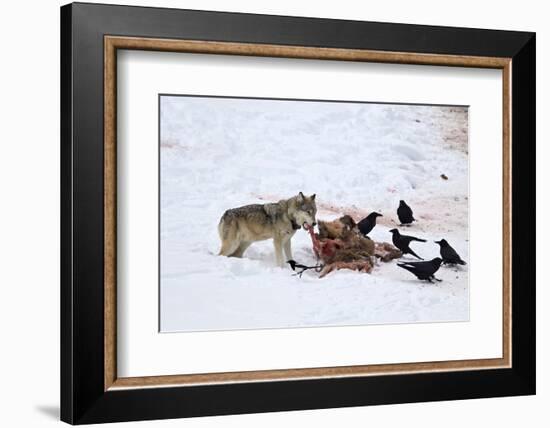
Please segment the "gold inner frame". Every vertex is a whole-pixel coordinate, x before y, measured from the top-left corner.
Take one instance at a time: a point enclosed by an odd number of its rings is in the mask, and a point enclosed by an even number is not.
[[[104,389],[174,386],[187,386],[206,384],[323,378],[352,377],[373,375],[506,368],[511,366],[511,217],[511,177],[511,58],[486,57],[392,52],[363,50],[223,42],[179,40],[110,36],[104,36]],[[116,153],[116,127],[117,49],[272,57],[408,64],[489,68],[502,69],[503,93],[503,319],[502,327],[503,341],[502,358],[391,364],[366,365],[213,373],[119,378],[117,374],[116,267],[116,190],[117,186]]]

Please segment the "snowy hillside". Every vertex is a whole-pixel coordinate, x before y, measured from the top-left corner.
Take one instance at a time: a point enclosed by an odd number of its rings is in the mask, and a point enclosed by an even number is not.
[[[216,256],[219,250],[218,221],[225,210],[246,204],[271,202],[290,197],[300,192],[317,194],[318,219],[329,220],[346,213],[359,220],[374,209],[384,214],[370,236],[377,241],[391,241],[390,229],[397,225],[396,209],[400,199],[407,200],[419,222],[401,232],[428,239],[428,243],[415,243],[410,246],[426,259],[439,255],[439,247],[432,241],[444,238],[468,261],[468,160],[467,108],[449,107],[259,100],[162,96],[161,101],[161,331],[189,331],[417,322],[463,321],[468,319],[468,266],[458,268],[442,267],[436,275],[444,281],[436,284],[421,282],[392,263],[380,263],[370,275],[342,270],[319,280],[315,273],[306,272],[301,279],[292,275],[290,269],[275,268],[272,241],[254,243],[241,259]],[[315,264],[309,237],[304,230],[298,230],[292,241],[294,258],[304,264]]]

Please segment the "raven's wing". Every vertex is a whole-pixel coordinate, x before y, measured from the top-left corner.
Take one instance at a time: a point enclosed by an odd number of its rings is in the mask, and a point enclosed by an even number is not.
[[[423,270],[432,266],[431,262],[429,261],[422,261],[418,262],[399,262],[398,265],[405,265],[416,268],[416,269]]]
[[[403,216],[408,217],[412,217],[413,213],[411,208],[407,205],[405,204],[399,207],[398,208],[398,212],[400,211]]]
[[[404,238],[407,242],[408,243],[413,241],[422,242],[428,242],[424,239],[418,238],[413,236],[403,235],[401,235],[401,238]]]
[[[446,247],[441,250],[443,258],[447,261],[450,261],[454,263],[458,263],[463,262],[458,254],[450,245]]]
[[[409,264],[404,264],[398,263],[397,266],[406,270],[410,272],[416,276],[418,279],[419,277],[419,272],[417,271],[417,267],[408,265]]]
[[[422,262],[408,262],[403,264],[405,264],[414,267],[419,274],[430,275],[434,274],[439,268],[439,265],[431,261],[424,261]]]
[[[369,233],[372,229],[373,228],[372,221],[367,217],[360,221],[357,225],[361,233],[365,235]]]
[[[405,221],[406,219],[406,214],[403,208],[403,207],[399,206],[397,210],[397,214],[400,221],[401,222]]]

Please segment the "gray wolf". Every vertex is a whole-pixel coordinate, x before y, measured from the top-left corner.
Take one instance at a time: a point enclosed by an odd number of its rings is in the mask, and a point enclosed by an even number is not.
[[[283,250],[287,261],[292,259],[291,240],[297,230],[304,226],[311,227],[316,225],[316,194],[306,197],[302,192],[291,198],[274,203],[248,205],[227,210],[220,219],[218,229],[222,245],[219,254],[230,257],[242,257],[246,249],[254,242],[270,239],[273,239],[276,263],[280,267],[284,267]]]

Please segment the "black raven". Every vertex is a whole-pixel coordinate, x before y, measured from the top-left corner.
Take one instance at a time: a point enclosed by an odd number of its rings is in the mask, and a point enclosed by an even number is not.
[[[360,232],[365,236],[372,231],[376,224],[376,218],[382,216],[382,214],[376,212],[372,212],[366,217],[357,223]]]
[[[416,276],[419,280],[426,280],[432,283],[432,279],[438,281],[442,280],[435,278],[434,274],[439,269],[442,262],[441,258],[437,257],[429,261],[417,262],[410,262],[398,263],[397,266],[407,270]]]
[[[397,214],[400,222],[403,225],[410,224],[414,221],[416,221],[417,220],[413,217],[413,213],[411,208],[406,204],[404,200],[400,200],[400,202],[399,206],[397,210]]]
[[[424,260],[416,254],[412,249],[410,249],[409,245],[411,241],[426,242],[426,240],[414,237],[413,236],[401,235],[398,230],[394,228],[388,231],[392,233],[392,241],[395,246],[405,254],[410,254],[421,260]]]
[[[456,264],[465,265],[466,263],[460,257],[457,253],[449,244],[444,238],[439,241],[434,242],[440,245],[440,254],[444,264]]]

